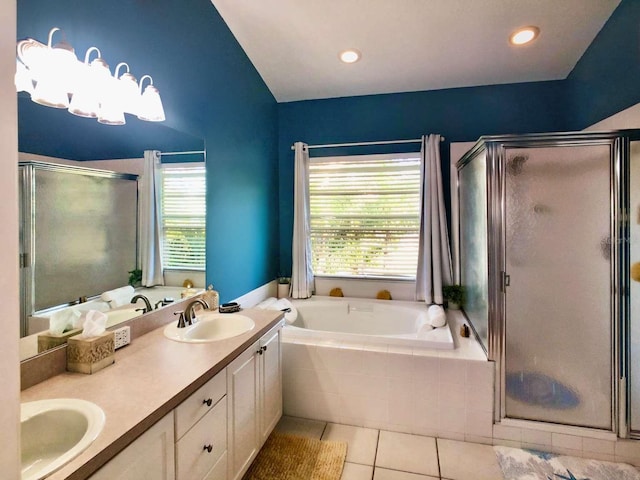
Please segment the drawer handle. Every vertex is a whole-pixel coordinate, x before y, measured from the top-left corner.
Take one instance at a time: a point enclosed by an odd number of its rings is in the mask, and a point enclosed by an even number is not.
[[[266,345],[262,347],[262,350],[265,351],[267,350],[267,346]]]
[[[260,355],[264,354],[263,353],[263,351],[261,347],[256,353]]]
[[[204,399],[202,403],[207,405],[209,408],[212,404],[212,398]]]
[[[213,448],[214,447],[210,444],[203,446],[203,450],[205,450],[209,453],[211,453]]]

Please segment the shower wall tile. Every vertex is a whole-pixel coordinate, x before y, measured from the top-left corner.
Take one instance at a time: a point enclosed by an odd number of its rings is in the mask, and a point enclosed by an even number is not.
[[[640,441],[624,440],[618,440],[615,445],[615,454],[616,458],[624,458],[631,462],[635,465],[640,465]]]
[[[521,438],[523,443],[527,443],[541,445],[551,446],[552,442],[552,436],[551,432],[523,428],[521,431]]]
[[[583,438],[579,436],[568,435],[556,433],[552,433],[552,446],[555,448],[569,449],[573,450],[582,451],[583,449]]]
[[[522,429],[515,427],[500,425],[496,423],[493,427],[493,437],[497,439],[514,441],[518,442],[522,441]]]
[[[603,454],[611,455],[611,456],[615,455],[615,442],[605,440],[595,439],[584,437],[583,440],[583,448],[584,452]]]

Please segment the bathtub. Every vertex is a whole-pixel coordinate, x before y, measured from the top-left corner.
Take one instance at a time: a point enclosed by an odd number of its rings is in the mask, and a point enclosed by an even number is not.
[[[456,439],[472,438],[490,442],[492,435],[494,362],[488,362],[481,345],[473,337],[463,338],[458,335],[459,328],[466,320],[460,311],[447,311],[448,326],[422,333],[416,331],[424,319],[427,307],[416,302],[368,300],[353,298],[313,297],[305,300],[291,300],[298,311],[298,318],[282,330],[283,384],[283,409],[285,415],[371,428]]]
[[[382,345],[390,345],[443,350],[451,350],[455,348],[449,325],[432,329],[428,321],[427,306],[422,302],[413,302],[313,296],[311,299],[291,300],[298,312],[297,318],[293,324],[287,326],[283,334],[286,338],[303,337],[318,337],[329,340]]]

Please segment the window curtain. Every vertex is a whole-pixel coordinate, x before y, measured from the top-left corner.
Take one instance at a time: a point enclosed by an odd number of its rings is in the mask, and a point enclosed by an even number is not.
[[[309,155],[307,145],[301,142],[295,142],[294,147],[295,152],[294,211],[292,254],[292,273],[290,289],[291,298],[308,298],[312,296],[314,280],[312,267],[310,228],[309,193]]]
[[[451,257],[445,208],[440,159],[440,135],[432,134],[428,136],[422,136],[421,149],[421,214],[419,244],[418,264],[416,278],[416,300],[424,301],[428,304],[443,304],[442,286],[452,284]]]
[[[147,149],[144,153],[144,170],[140,190],[140,212],[139,221],[140,243],[140,259],[142,274],[142,286],[164,285],[161,245],[161,208],[160,204],[161,198],[161,152]]]

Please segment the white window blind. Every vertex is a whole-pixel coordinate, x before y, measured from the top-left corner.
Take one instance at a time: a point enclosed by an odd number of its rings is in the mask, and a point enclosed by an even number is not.
[[[315,158],[311,160],[309,173],[310,201],[310,220],[313,270],[316,275],[383,277],[406,277],[415,278],[417,263],[420,220],[420,163],[419,154],[405,154],[395,155],[376,155]]]
[[[175,163],[162,165],[162,187],[161,191],[163,246],[163,268],[205,270],[205,225],[206,203],[205,197],[206,191],[205,168],[204,163]]]

